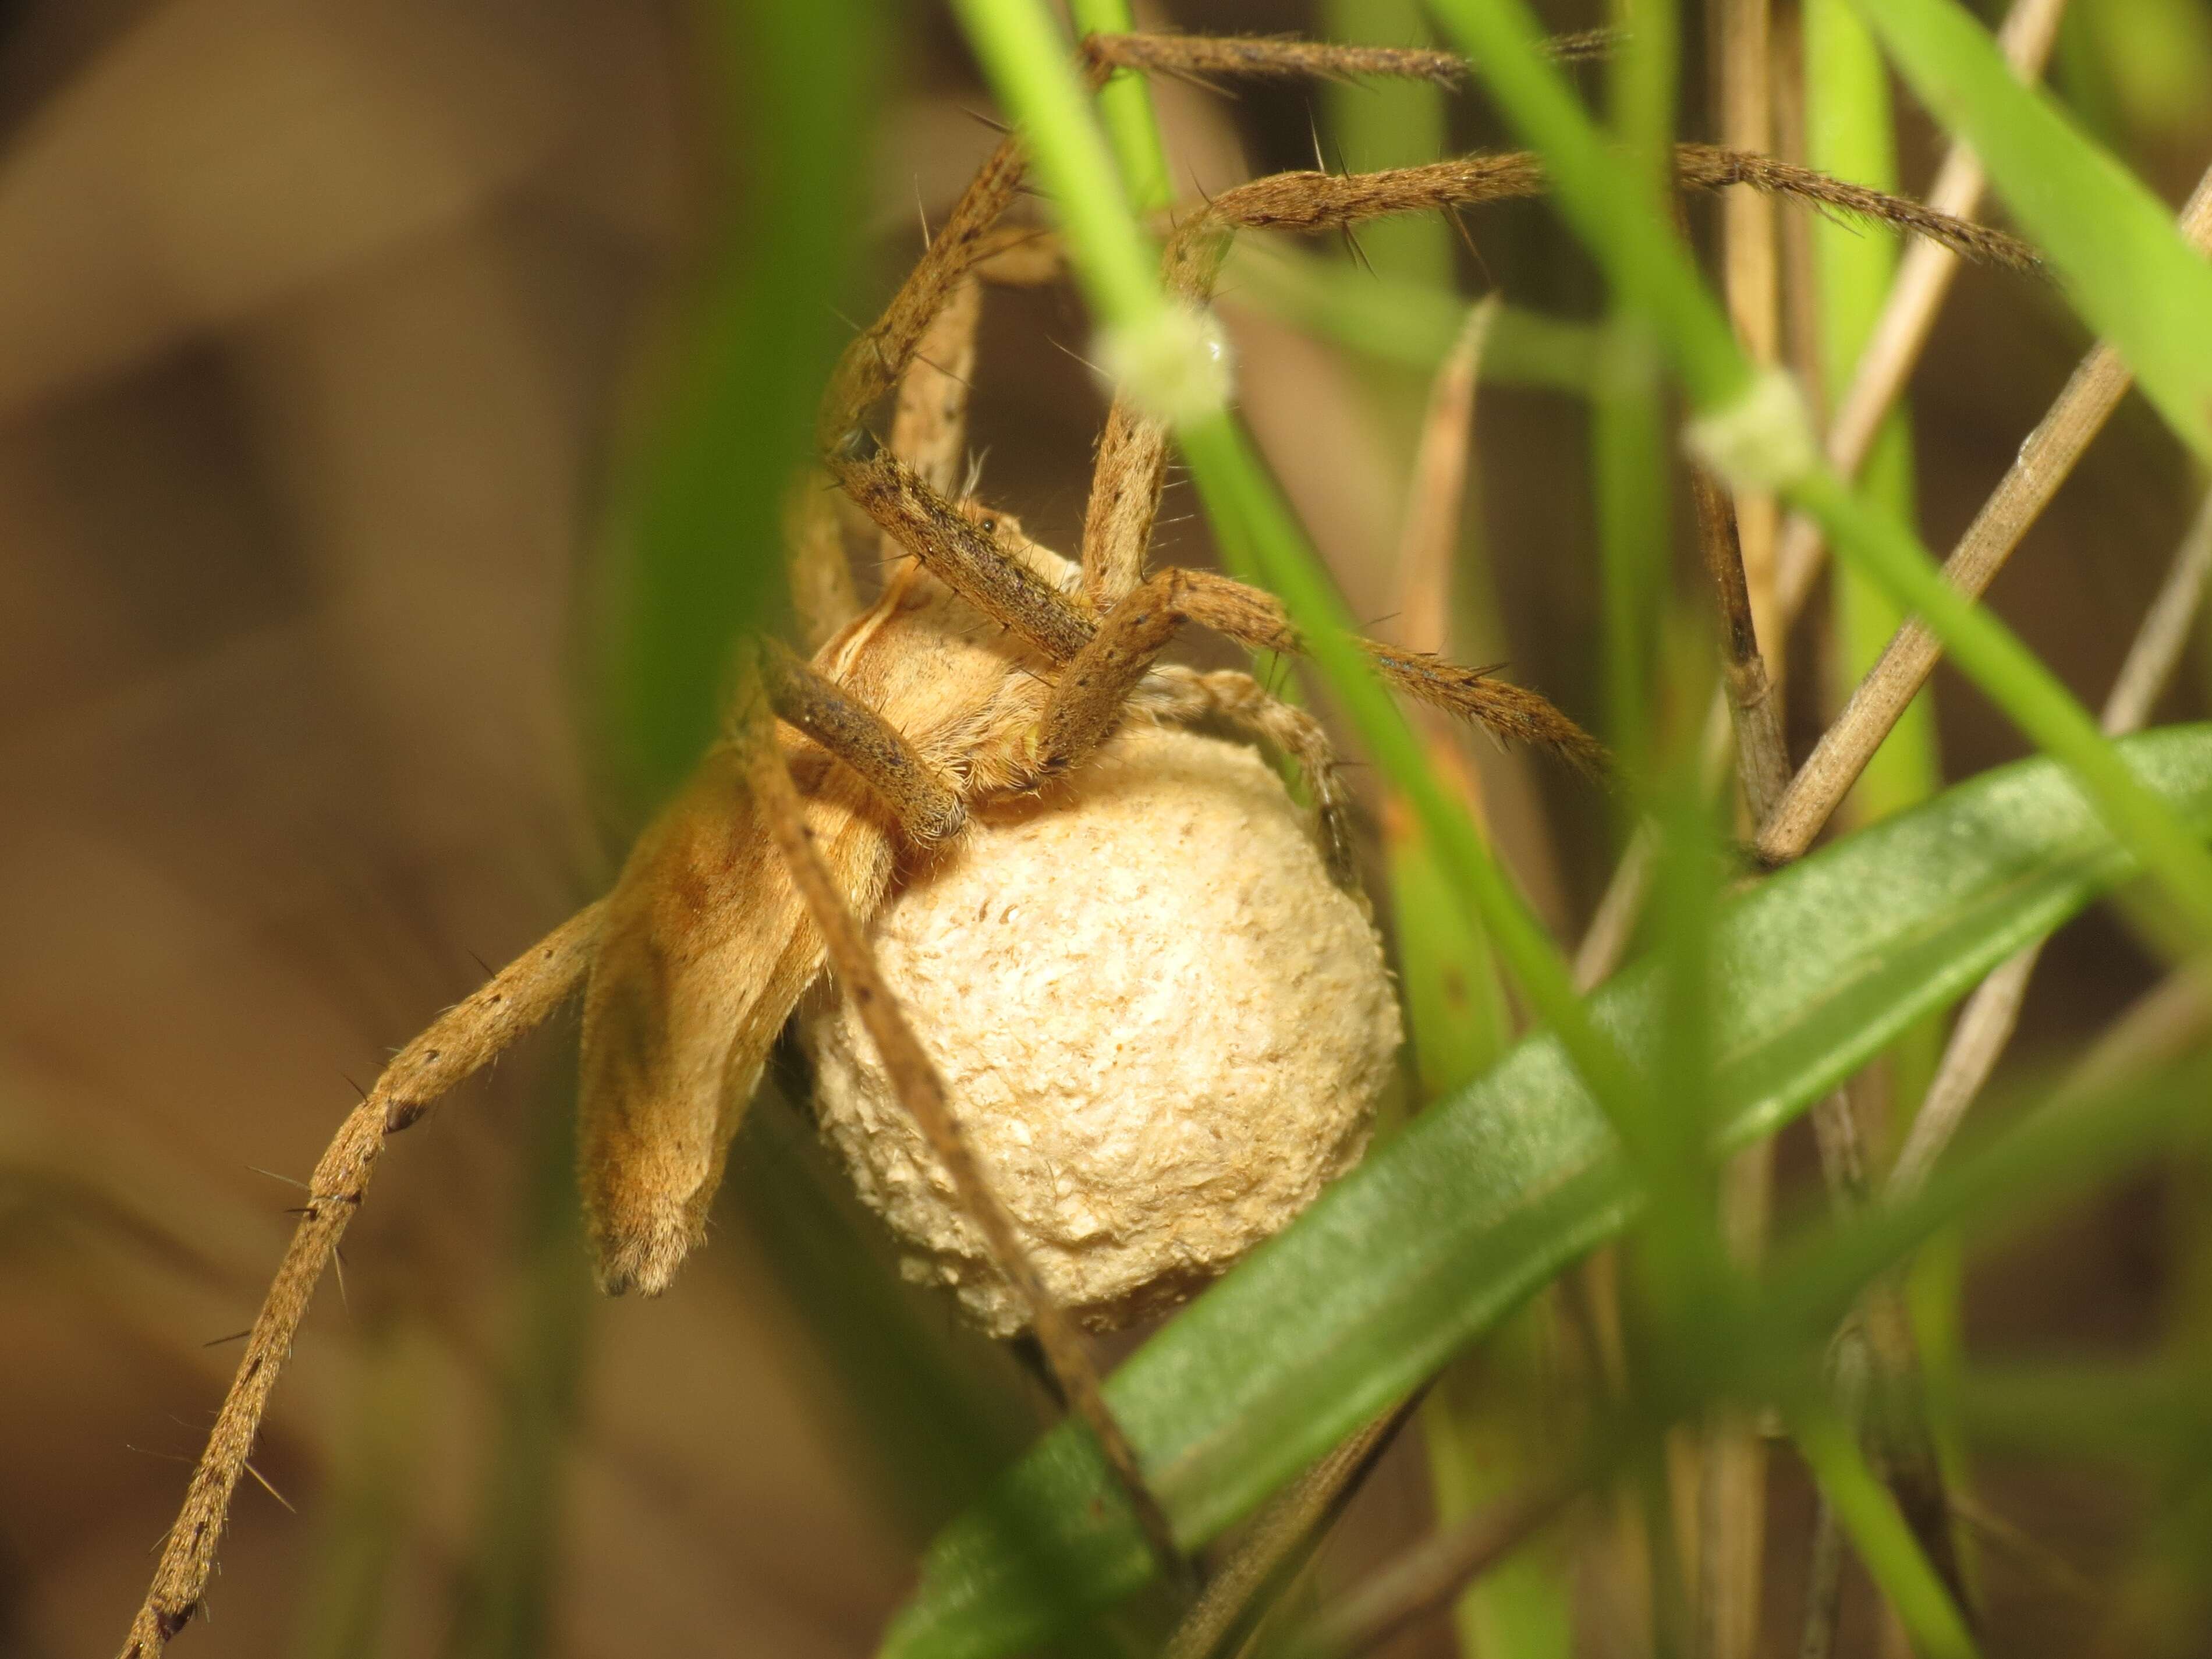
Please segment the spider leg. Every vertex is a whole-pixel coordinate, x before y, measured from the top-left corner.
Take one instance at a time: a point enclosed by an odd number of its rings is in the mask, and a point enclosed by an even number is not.
[[[1026,639],[1054,663],[1066,663],[1088,642],[1095,625],[1083,606],[1028,565],[1011,556],[979,516],[964,511],[895,455],[864,443],[830,452],[825,464],[847,494],[901,547],[918,556],[929,571],[980,613]]]
[[[211,1573],[234,1492],[257,1439],[264,1413],[320,1277],[359,1206],[388,1136],[415,1121],[434,1100],[488,1063],[557,1008],[582,980],[599,933],[604,902],[586,906],[441,1016],[396,1055],[340,1127],[312,1173],[309,1200],[246,1339],[246,1348],[123,1650],[125,1659],[154,1659],[198,1609]]]
[[[758,657],[761,677],[773,713],[855,770],[897,819],[908,841],[927,847],[957,831],[966,818],[957,787],[911,746],[887,720],[781,644],[772,640],[763,642]]]
[[[1252,675],[1238,671],[1200,672],[1177,664],[1152,667],[1132,698],[1133,706],[1161,719],[1182,722],[1218,718],[1266,743],[1297,763],[1315,806],[1316,837],[1331,878],[1348,890],[1357,891],[1350,823],[1351,798],[1344,784],[1334,749],[1323,728],[1311,714],[1269,694]]]
[[[810,651],[820,648],[860,611],[832,486],[817,466],[807,466],[796,477],[787,495],[782,526],[787,577],[800,629]]]
[[[1016,196],[1024,168],[1020,144],[1010,135],[994,148],[875,323],[848,344],[832,375],[817,419],[817,446],[830,450],[844,444],[866,413],[903,375],[931,324],[963,281],[980,263],[1002,252],[1005,241],[992,235],[994,226]]]
[[[879,450],[864,458],[848,452],[830,457],[831,470],[855,501],[976,611],[1019,634],[1064,669],[1042,717],[1034,769],[1041,775],[1073,765],[1111,733],[1133,690],[1177,628],[1192,621],[1257,649],[1302,654],[1304,643],[1276,597],[1214,574],[1170,568],[1143,582],[1095,623],[1079,602],[1006,553],[985,525],[938,494],[895,458]],[[1363,640],[1363,647],[1389,679],[1415,699],[1482,725],[1501,738],[1541,743],[1593,772],[1602,769],[1605,756],[1597,743],[1540,696],[1492,676],[1425,653]]]
[[[1140,411],[1125,393],[1114,398],[1097,450],[1080,546],[1084,595],[1102,615],[1134,590],[1144,579],[1146,557],[1158,515],[1164,481],[1169,435],[1165,425]]]
[[[1125,706],[1160,651],[1185,623],[1195,623],[1256,649],[1300,654],[1305,644],[1275,596],[1211,573],[1170,568],[1154,575],[1109,612],[1085,646],[1069,660],[1040,719],[1036,764],[1042,774],[1063,770],[1085,757],[1113,732]],[[1363,639],[1360,645],[1386,678],[1407,696],[1485,726],[1500,738],[1541,743],[1594,771],[1603,764],[1603,751],[1593,739],[1540,695],[1431,655]]]
[[[965,459],[969,396],[975,368],[983,283],[978,275],[963,275],[951,282],[940,309],[927,323],[898,383],[889,449],[941,494],[957,494]],[[818,649],[860,611],[830,479],[817,467],[810,467],[793,491],[786,521],[787,551],[793,598],[809,649]],[[904,556],[906,549],[884,532],[879,553],[886,562]],[[989,246],[997,247],[1006,239],[994,235]]]
[[[994,1196],[955,1116],[943,1082],[884,980],[869,940],[844,903],[806,823],[797,789],[775,744],[756,740],[746,745],[749,778],[769,833],[823,941],[834,971],[873,1042],[900,1099],[921,1128],[1004,1271],[1028,1306],[1041,1346],[1064,1394],[1092,1432],[1133,1509],[1158,1562],[1171,1583],[1188,1583],[1191,1572],[1161,1504],[1145,1482],[1134,1449],[1103,1401],[1098,1375],[1073,1327],[1044,1285],[1002,1206]]]
[[[900,381],[892,420],[889,449],[940,494],[957,497],[966,461],[967,416],[981,315],[982,285],[977,276],[963,276],[951,286],[941,308],[928,324]],[[886,544],[885,556],[897,556],[903,549]]]

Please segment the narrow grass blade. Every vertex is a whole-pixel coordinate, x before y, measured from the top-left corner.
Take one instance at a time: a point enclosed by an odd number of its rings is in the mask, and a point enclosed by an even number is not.
[[[719,134],[732,173],[754,182],[744,222],[724,227],[667,360],[661,412],[620,485],[612,534],[614,611],[624,619],[604,666],[610,722],[641,793],[658,795],[685,774],[719,730],[730,652],[746,629],[781,606],[780,501],[811,441],[811,409],[846,331],[835,310],[868,155],[869,61],[861,0],[826,0],[803,9],[712,1],[692,9],[721,94],[726,131]]]
[[[1942,123],[1973,144],[2002,198],[2063,276],[2070,301],[2092,328],[2119,350],[2172,428],[2201,459],[2212,461],[2212,265],[2181,240],[2166,210],[2128,170],[2082,132],[2047,94],[2015,79],[1986,32],[1954,0],[1851,0],[1877,33],[1907,82]]]
[[[1821,1491],[1850,1534],[1860,1557],[1905,1626],[1921,1659],[1972,1659],[1977,1650],[1959,1610],[1923,1554],[1893,1498],[1872,1471],[1849,1431],[1833,1413],[1818,1407],[1802,1413],[1795,1425],[1795,1436]]]
[[[1231,254],[1220,289],[1225,304],[1249,306],[1322,338],[1387,363],[1431,371],[1449,349],[1465,319],[1465,301],[1450,293],[1362,271],[1254,234],[1240,237]],[[1505,305],[1493,320],[1480,371],[1483,382],[1583,393],[1590,387],[1598,349],[1598,335],[1589,325]]]
[[[1170,207],[1175,196],[1166,155],[1153,109],[1152,90],[1144,73],[1120,69],[1111,73],[1097,94],[1098,109],[1120,167],[1127,198],[1139,211],[1149,212]],[[1069,15],[1079,33],[1127,33],[1136,27],[1128,0],[1072,0]]]

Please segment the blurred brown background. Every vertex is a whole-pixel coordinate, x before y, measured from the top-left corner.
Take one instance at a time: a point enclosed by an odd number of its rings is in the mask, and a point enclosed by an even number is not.
[[[580,740],[595,520],[639,352],[701,207],[684,9],[615,0],[21,0],[0,10],[0,1655],[97,1654],[119,1638],[227,1378],[314,1155],[384,1054],[601,882],[620,848]],[[183,1652],[354,1651],[318,1620],[344,1602],[349,1523],[396,1511],[380,1652],[465,1649],[469,1588],[496,1554],[483,1518],[532,1272],[526,1196],[563,1094],[568,1034],[556,1028],[397,1145],[279,1392],[256,1468],[275,1491],[244,1487],[207,1617]],[[908,1580],[914,1535],[846,1376],[793,1295],[804,1276],[734,1216],[669,1298],[591,1307],[573,1458],[545,1504],[557,1539],[551,1652],[860,1653]],[[1999,606],[2086,695],[2100,694],[2191,503],[2184,465],[2143,407],[2130,402],[1998,589]],[[1237,312],[1247,411],[1360,611],[1380,617],[1405,467],[1407,385]],[[1484,512],[1515,669],[1579,713],[1595,712],[1591,557],[1579,410],[1561,398],[1498,391],[1479,417]],[[1916,386],[1926,537],[1948,545],[2085,344],[2051,295],[1970,273]],[[1048,541],[1073,542],[1097,404],[1071,294],[994,296],[976,407],[987,489]],[[2100,1206],[1984,1266],[1974,1334],[2000,1346],[2126,1341],[2160,1294],[2155,1205]],[[878,294],[990,141],[972,74],[936,12],[913,16],[884,109],[864,298]],[[1311,161],[1309,94],[1276,90],[1230,102],[1172,87],[1163,96],[1187,187]],[[1526,879],[1562,929],[1576,927],[1605,874],[1604,810],[1569,781],[1543,780],[1554,823],[1508,825]],[[2069,1042],[2142,984],[2142,964],[2113,927],[2076,927],[2039,979],[2024,1050]],[[1591,276],[1536,210],[1510,209],[1471,226],[1480,263],[1520,304],[1589,315]],[[1418,1460],[1403,1456],[1354,1511],[1333,1571],[1346,1573],[1426,1525]],[[2003,724],[1948,678],[1938,694],[1954,776],[2020,751]],[[2157,187],[2178,199],[2212,137],[2202,124],[2137,135]],[[2043,1506],[2058,1547],[2097,1548],[2104,1488],[2059,1487]],[[1171,9],[1191,29],[1311,29],[1297,7],[1224,3]],[[1019,1387],[933,1310],[905,1311],[989,1387]],[[2052,1590],[1996,1579],[2016,1629],[2048,1624]],[[1203,558],[1199,526],[1170,528],[1163,557]],[[1907,176],[1925,180],[1934,140],[1911,127]],[[1442,1652],[1440,1630],[1392,1650]],[[2203,707],[2197,672],[2172,712]]]

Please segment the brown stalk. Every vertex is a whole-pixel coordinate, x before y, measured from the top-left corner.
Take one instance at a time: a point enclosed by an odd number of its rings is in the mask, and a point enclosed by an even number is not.
[[[1698,1470],[1697,1534],[1698,1650],[1714,1659],[1748,1659],[1756,1639],[1764,1538],[1765,1447],[1754,1425],[1738,1410],[1723,1407],[1708,1417]],[[1691,480],[1705,562],[1715,588],[1724,649],[1723,677],[1735,729],[1740,781],[1753,821],[1771,807],[1788,776],[1778,695],[1766,677],[1740,540],[1735,502],[1724,487],[1701,468],[1692,468]],[[1772,1185],[1772,1142],[1770,1137],[1735,1155],[1722,1173],[1722,1229],[1733,1258],[1747,1271],[1754,1268],[1764,1250]]]
[[[1393,566],[1396,635],[1415,648],[1449,653],[1455,569],[1468,483],[1474,417],[1482,357],[1502,301],[1494,295],[1474,305],[1431,384]],[[1449,724],[1426,709],[1416,713],[1432,763],[1462,795],[1478,823],[1488,831],[1491,814],[1482,793],[1488,778],[1468,763]],[[1530,777],[1518,750],[1498,750],[1501,805],[1526,820],[1540,816]],[[1411,817],[1394,808],[1385,811],[1385,840],[1394,845],[1411,830]],[[1539,835],[1523,850],[1528,860],[1548,860],[1549,841]],[[1532,884],[1557,890],[1557,871],[1548,868],[1532,873]]]
[[[1699,1619],[1702,1650],[1747,1655],[1755,1640],[1761,1534],[1764,1447],[1750,1425],[1724,1413],[1711,1423],[1699,1479]],[[1770,816],[1789,775],[1778,706],[1760,656],[1731,498],[1717,479],[1693,468],[1692,482],[1703,548],[1717,599],[1724,647],[1724,685],[1736,738],[1737,769],[1754,823]],[[1953,1593],[1963,1601],[1942,1475],[1923,1414],[1913,1408],[1901,1384],[1888,1391],[1882,1425],[1889,1485],[1906,1518]],[[1866,1154],[1851,1091],[1838,1089],[1816,1103],[1811,1115],[1832,1203],[1847,1213],[1864,1203],[1868,1186]],[[1728,1241],[1739,1257],[1756,1257],[1771,1197],[1771,1143],[1741,1154],[1728,1170],[1723,1189]],[[1869,1344],[1885,1377],[1905,1380],[1917,1371],[1910,1328],[1900,1307],[1876,1299],[1865,1314]]]
[[[1883,1197],[1893,1203],[1911,1196],[1923,1182],[2008,1045],[2044,943],[2039,941],[2014,956],[1983,981],[1968,1000],[1952,1033],[1937,1071],[1887,1178]],[[2117,738],[2141,729],[2186,647],[2212,568],[2212,495],[2208,495],[2173,557],[2166,578],[2142,623],[2100,718],[2106,735]]]
[[[411,1125],[441,1096],[480,1069],[560,1006],[582,978],[598,931],[602,905],[588,905],[440,1017],[389,1063],[362,1102],[343,1121],[312,1174],[305,1210],[247,1337],[246,1349],[123,1649],[123,1659],[153,1659],[200,1608],[237,1483],[252,1453],[268,1402],[314,1291],[362,1199],[389,1135]]]
[[[1498,1500],[1451,1528],[1438,1531],[1329,1607],[1286,1652],[1287,1659],[1347,1659],[1374,1649],[1419,1619],[1449,1604],[1472,1581],[1499,1563],[1560,1512],[1581,1490],[1582,1480],[1573,1477],[1540,1481]]]
[[[1159,1659],[1212,1659],[1239,1631],[1253,1627],[1255,1617],[1273,1602],[1304,1565],[1426,1392],[1423,1389],[1349,1436],[1265,1506],[1160,1650]]]
[[[831,970],[862,1020],[896,1091],[953,1181],[966,1213],[983,1234],[995,1259],[1026,1304],[1044,1355],[1060,1390],[1097,1441],[1104,1460],[1124,1492],[1158,1566],[1170,1583],[1187,1588],[1194,1577],[1164,1510],[1144,1480],[1137,1454],[1103,1399],[1100,1379],[1079,1335],[1041,1279],[1003,1206],[993,1193],[956,1119],[940,1078],[880,973],[872,945],[841,897],[819,849],[779,748],[763,734],[746,745],[748,781],[761,803],[766,826],[825,945]]]
[[[1778,361],[1780,344],[1778,218],[1773,199],[1760,191],[1734,191],[1725,197],[1723,210],[1723,289],[1735,332],[1754,362],[1765,367]],[[1772,98],[1769,70],[1771,56],[1771,0],[1715,0],[1720,135],[1723,144],[1753,155],[1774,153]],[[1781,645],[1774,605],[1773,582],[1778,514],[1771,491],[1738,491],[1735,504],[1741,544],[1753,611],[1769,658],[1778,675]]]
[[[1777,693],[1784,637],[1776,612],[1774,588],[1779,510],[1772,491],[1745,489],[1709,506],[1710,480],[1692,471],[1708,565],[1722,590],[1723,625],[1732,641],[1725,686],[1737,738],[1738,771],[1753,823],[1758,823],[1785,783],[1789,769]],[[1711,1659],[1750,1659],[1756,1645],[1764,1574],[1767,1447],[1755,1424],[1739,1410],[1723,1408],[1708,1420],[1699,1468],[1698,1650]],[[1773,198],[1758,191],[1731,191],[1723,202],[1723,287],[1735,333],[1754,363],[1773,365],[1780,352],[1779,216]],[[1729,148],[1760,155],[1774,152],[1771,0],[1714,0],[1719,134]],[[1720,1172],[1721,1232],[1732,1257],[1746,1272],[1754,1271],[1765,1251],[1772,1203],[1775,1141],[1770,1136],[1740,1152]],[[1736,556],[1727,558],[1722,509],[1732,505]],[[1748,637],[1751,677],[1735,637]]]
[[[1723,681],[1736,742],[1740,780],[1754,822],[1763,821],[1782,793],[1789,775],[1778,691],[1769,678],[1761,652],[1741,546],[1734,503],[1725,487],[1701,468],[1695,468],[1691,477],[1703,551],[1717,602],[1723,652]]]
[[[1798,1659],[1831,1659],[1841,1609],[1843,1544],[1840,1525],[1832,1506],[1823,1500],[1817,1507],[1808,1559],[1805,1611],[1798,1648]],[[1865,1413],[1870,1363],[1863,1332],[1853,1322],[1838,1335],[1830,1364],[1829,1387],[1838,1408],[1848,1421],[1859,1422]]]
[[[2054,404],[2023,444],[2005,476],[1945,562],[1943,573],[1954,587],[1972,598],[1984,593],[2132,385],[2132,374],[2114,349],[2100,343],[2084,359]],[[1769,863],[1793,859],[1810,845],[1930,674],[1942,654],[1941,644],[1917,618],[1908,618],[1821,739],[1758,837],[1758,852]],[[2200,251],[2212,246],[2212,171],[2207,171],[2180,216],[2182,234]]]

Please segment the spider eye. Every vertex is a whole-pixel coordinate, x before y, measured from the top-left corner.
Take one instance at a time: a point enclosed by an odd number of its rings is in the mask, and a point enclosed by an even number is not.
[[[988,533],[995,535],[999,528],[999,520],[995,515],[985,514],[979,520],[980,526]]]

